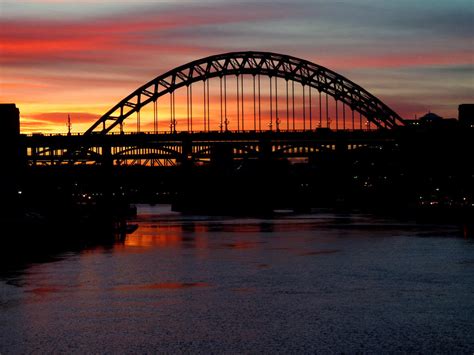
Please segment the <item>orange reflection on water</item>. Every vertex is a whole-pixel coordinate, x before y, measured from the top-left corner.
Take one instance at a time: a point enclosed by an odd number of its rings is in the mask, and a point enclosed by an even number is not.
[[[178,235],[132,235],[134,236],[127,237],[124,243],[124,247],[139,247],[144,248],[157,247],[161,248],[173,246],[180,246],[182,243],[182,237]]]
[[[175,225],[164,225],[166,226],[148,225],[144,225],[140,225],[138,229],[132,234],[126,237],[122,245],[123,249],[132,248],[158,248],[179,247],[184,243],[190,243],[189,237],[188,239],[183,238],[181,226]]]
[[[124,251],[128,248],[167,248],[171,247],[180,248],[184,247],[202,250],[212,248],[210,249],[222,248],[238,250],[245,249],[256,249],[259,245],[267,243],[262,241],[234,240],[227,243],[210,244],[208,238],[199,237],[200,233],[207,233],[214,227],[204,223],[193,223],[182,225],[151,225],[143,224],[132,234],[128,235],[121,245],[115,245],[116,249]],[[244,226],[240,225],[219,226],[224,232],[239,232],[257,231],[254,226]]]

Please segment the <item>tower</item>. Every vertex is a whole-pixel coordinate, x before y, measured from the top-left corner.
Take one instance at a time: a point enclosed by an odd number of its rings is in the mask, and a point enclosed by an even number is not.
[[[0,195],[2,203],[1,209],[2,215],[6,212],[11,212],[15,211],[16,204],[18,200],[18,181],[20,162],[20,115],[19,110],[15,104],[0,104],[0,150],[3,156],[2,164],[3,166],[0,172]]]

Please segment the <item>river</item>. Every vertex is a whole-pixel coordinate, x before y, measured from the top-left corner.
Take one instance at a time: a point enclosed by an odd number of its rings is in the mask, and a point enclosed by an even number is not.
[[[34,263],[0,278],[0,354],[35,353],[120,353],[181,352],[220,353],[365,352],[369,353],[400,352],[474,353],[474,240],[464,237],[459,227],[451,225],[424,225],[361,214],[337,214],[323,211],[304,215],[282,213],[274,218],[245,218],[186,216],[172,212],[167,205],[148,206],[142,205],[138,207],[137,231],[112,245],[96,246],[58,254],[48,262]]]

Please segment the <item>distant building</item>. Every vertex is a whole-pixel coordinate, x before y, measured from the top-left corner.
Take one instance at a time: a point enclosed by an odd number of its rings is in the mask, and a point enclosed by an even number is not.
[[[419,118],[419,120],[421,124],[439,124],[443,119],[444,118],[434,113],[433,113],[430,112]]]
[[[404,123],[408,126],[420,126],[420,121],[417,119],[404,119]]]
[[[428,127],[437,128],[448,128],[453,127],[458,125],[458,120],[454,118],[444,118],[434,113],[430,112],[424,115],[418,119],[405,119],[404,121],[406,125],[410,126],[428,128]]]
[[[460,123],[471,127],[474,128],[474,104],[460,104],[458,110],[458,118]]]
[[[0,106],[0,118],[3,126],[2,131],[4,134],[6,136],[1,138],[12,138],[17,136],[20,132],[20,114],[18,109],[15,104],[11,103],[3,104],[3,102]]]

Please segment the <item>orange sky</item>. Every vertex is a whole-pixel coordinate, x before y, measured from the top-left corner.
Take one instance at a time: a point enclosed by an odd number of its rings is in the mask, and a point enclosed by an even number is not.
[[[430,110],[446,117],[457,117],[457,104],[473,102],[474,92],[472,29],[473,6],[470,2],[461,0],[448,4],[434,3],[422,0],[396,2],[363,0],[355,4],[298,1],[259,4],[220,0],[182,3],[138,1],[88,1],[83,4],[68,0],[56,1],[22,1],[4,0],[1,5],[0,32],[0,102],[14,102],[20,108],[23,132],[66,132],[67,115],[71,116],[74,132],[83,132],[105,112],[138,87],[164,72],[184,63],[209,55],[238,50],[260,50],[288,54],[315,62],[338,72],[362,86],[406,118],[420,116]],[[186,114],[185,93],[178,95],[178,131]],[[169,130],[168,110],[163,102],[161,127]],[[217,127],[220,118],[220,108],[214,104],[212,117]],[[197,96],[194,111],[197,122],[203,113]],[[151,127],[151,116],[144,113],[141,117],[145,127]],[[246,105],[250,112],[249,122],[253,122],[251,99]],[[235,124],[235,113],[228,113],[231,124]],[[126,121],[126,129],[134,129],[135,123]],[[287,112],[282,112],[278,115],[283,120]]]

